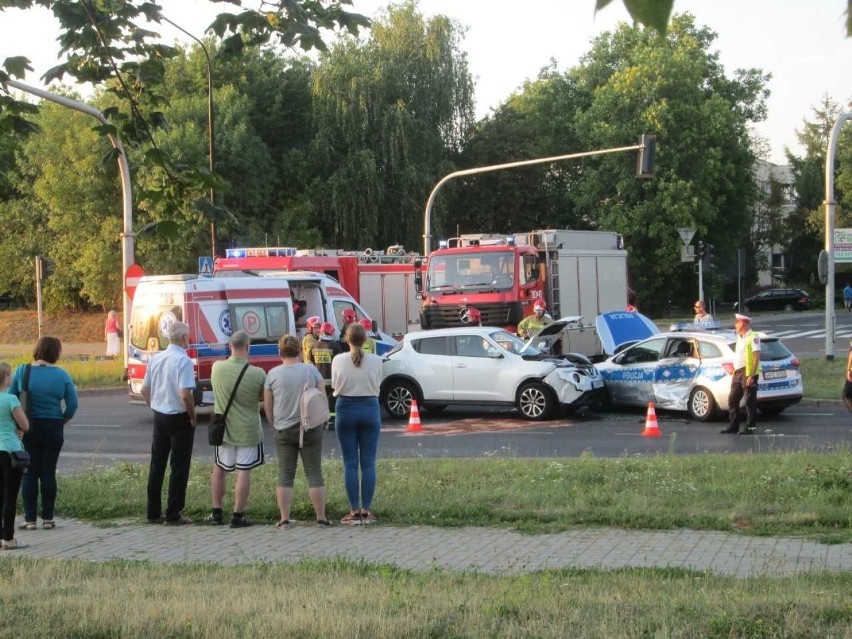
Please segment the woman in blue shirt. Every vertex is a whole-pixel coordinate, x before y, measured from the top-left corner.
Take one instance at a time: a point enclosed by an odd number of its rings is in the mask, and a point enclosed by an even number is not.
[[[11,382],[11,366],[3,361],[0,365],[0,529],[2,536],[0,543],[0,550],[13,549],[18,547],[14,534],[14,522],[18,491],[20,487],[23,470],[11,466],[11,452],[23,450],[18,431],[25,432],[28,428],[28,421],[17,397],[6,392]]]
[[[33,355],[34,363],[19,366],[15,373],[9,392],[18,396],[24,387],[22,382],[29,366],[29,380],[26,388],[29,392],[29,406],[24,407],[31,421],[31,427],[23,439],[24,446],[32,458],[31,467],[22,480],[22,494],[24,507],[25,521],[20,527],[29,530],[36,529],[38,497],[40,491],[43,528],[50,529],[55,528],[54,509],[57,492],[56,471],[58,459],[64,440],[64,425],[73,418],[78,406],[77,392],[69,373],[55,365],[62,351],[60,339],[53,337],[43,337],[37,342]]]

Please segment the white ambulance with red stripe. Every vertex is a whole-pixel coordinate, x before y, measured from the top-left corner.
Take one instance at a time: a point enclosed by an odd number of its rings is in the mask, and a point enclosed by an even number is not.
[[[369,316],[335,279],[323,274],[308,272],[290,272],[285,275],[207,278],[190,275],[145,276],[140,279],[134,295],[129,327],[127,376],[131,403],[142,402],[141,388],[149,358],[168,347],[168,326],[180,320],[190,325],[190,343],[187,353],[194,363],[198,391],[195,403],[211,404],[213,400],[210,376],[213,363],[228,356],[228,340],[235,330],[245,330],[251,337],[250,362],[267,370],[281,363],[277,348],[279,337],[288,333],[303,337],[307,318],[317,316],[336,327],[338,338],[345,310],[354,310],[359,320]],[[376,332],[377,351],[384,352],[397,343],[393,337]]]

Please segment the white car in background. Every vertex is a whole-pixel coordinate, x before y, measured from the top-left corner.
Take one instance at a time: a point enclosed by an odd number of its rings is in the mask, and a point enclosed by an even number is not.
[[[526,419],[543,420],[554,415],[558,408],[573,409],[600,402],[604,397],[603,381],[592,363],[584,356],[576,354],[552,355],[548,351],[566,329],[581,318],[564,318],[547,326],[528,343],[500,328],[471,326],[408,333],[384,358],[380,400],[387,413],[394,418],[405,418],[409,415],[412,399],[428,410],[437,411],[451,405],[515,406]]]

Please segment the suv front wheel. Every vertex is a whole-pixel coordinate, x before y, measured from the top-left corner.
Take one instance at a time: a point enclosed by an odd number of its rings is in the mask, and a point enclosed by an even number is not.
[[[530,382],[523,385],[518,392],[517,401],[517,405],[518,409],[525,418],[532,420],[546,420],[552,415],[556,407],[557,401],[552,392],[547,386],[539,382]]]
[[[412,400],[417,401],[418,405],[422,405],[422,401],[416,388],[413,383],[402,380],[391,380],[383,385],[381,393],[381,402],[384,408],[391,418],[396,419],[404,419],[409,416]]]

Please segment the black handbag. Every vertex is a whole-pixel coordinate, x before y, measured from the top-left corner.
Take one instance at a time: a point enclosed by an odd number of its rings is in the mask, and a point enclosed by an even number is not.
[[[226,418],[231,406],[240,383],[249,365],[247,363],[240,373],[235,384],[229,399],[224,414],[214,413],[212,416],[208,432],[208,443],[212,446],[222,446],[227,426]]]
[[[10,451],[11,468],[27,470],[31,465],[31,457],[28,451],[24,450]]]

